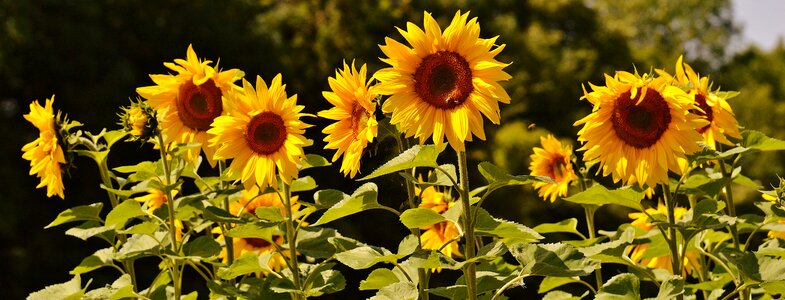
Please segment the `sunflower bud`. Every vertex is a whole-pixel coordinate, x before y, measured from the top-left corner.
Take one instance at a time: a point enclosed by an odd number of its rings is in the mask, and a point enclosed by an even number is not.
[[[155,130],[157,126],[157,121],[155,115],[155,111],[143,101],[137,99],[137,102],[133,102],[129,107],[123,107],[123,113],[119,114],[120,118],[120,124],[129,135],[128,141],[145,141],[154,135]]]

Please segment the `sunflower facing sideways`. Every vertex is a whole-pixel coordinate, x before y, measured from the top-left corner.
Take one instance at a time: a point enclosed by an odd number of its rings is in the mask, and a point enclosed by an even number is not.
[[[288,185],[298,174],[297,165],[304,154],[303,147],[309,142],[303,135],[309,125],[301,121],[303,106],[296,105],[297,95],[287,97],[280,74],[275,76],[269,86],[257,75],[255,89],[248,80],[243,80],[242,90],[232,91],[226,96],[229,115],[217,117],[208,132],[214,136],[209,140],[211,147],[217,147],[214,158],[217,160],[234,159],[228,169],[229,175],[240,174],[239,178],[247,189],[257,186],[263,189],[269,186],[278,189],[276,174],[280,175],[282,181]]]
[[[175,143],[183,144],[195,142],[201,146],[187,150],[187,159],[194,160],[200,155],[200,149],[204,151],[209,163],[214,166],[215,162],[213,158],[214,148],[207,144],[208,136],[206,132],[215,118],[224,114],[225,108],[222,98],[232,89],[237,87],[232,83],[243,77],[244,73],[237,69],[222,71],[216,66],[210,66],[211,60],[199,60],[191,45],[189,45],[185,59],[175,59],[174,63],[163,63],[166,67],[176,72],[176,75],[149,75],[156,85],[137,88],[137,93],[148,101],[149,105],[158,111],[161,120],[160,125],[166,144]]]
[[[698,109],[690,110],[701,118],[710,123],[696,130],[703,136],[704,141],[711,149],[716,149],[716,142],[728,145],[734,145],[727,137],[741,139],[741,135],[739,131],[739,126],[732,110],[727,100],[736,95],[732,93],[718,93],[710,91],[711,84],[708,77],[700,77],[687,63],[683,63],[683,57],[680,56],[676,64],[676,69],[675,84],[689,88],[688,94],[694,99],[694,104]],[[657,70],[663,77],[669,77],[669,74],[661,70]]]
[[[391,96],[382,104],[383,113],[392,113],[391,124],[399,126],[406,136],[418,138],[422,145],[431,135],[436,146],[442,145],[444,136],[456,151],[465,151],[465,141],[471,141],[473,136],[485,140],[482,114],[495,124],[500,123],[500,112],[498,102],[509,103],[510,97],[498,82],[510,79],[510,75],[501,70],[510,64],[498,62],[494,57],[503,50],[504,45],[493,47],[497,37],[486,39],[479,38],[480,27],[476,18],[469,20],[468,13],[462,15],[459,10],[443,33],[430,13],[424,12],[424,30],[411,23],[407,23],[407,30],[398,29],[412,48],[390,38],[385,38],[385,45],[379,46],[387,57],[381,60],[391,66],[377,71],[374,76],[379,82],[374,89],[378,94]]]
[[[353,61],[351,68],[344,62],[342,70],[337,70],[335,77],[328,80],[332,92],[323,91],[323,97],[335,107],[319,112],[318,116],[328,119],[338,121],[324,128],[322,132],[329,135],[323,139],[327,144],[324,149],[333,149],[337,150],[331,161],[335,162],[343,153],[344,157],[340,170],[346,176],[353,178],[359,170],[362,153],[368,144],[376,137],[378,124],[374,115],[376,105],[373,101],[376,95],[369,91],[370,81],[366,81],[367,71],[366,65],[363,65],[358,73]]]
[[[62,173],[61,164],[65,164],[66,162],[62,146],[58,143],[60,139],[55,115],[53,111],[53,106],[54,96],[45,100],[45,105],[41,106],[39,102],[35,101],[30,104],[30,113],[25,115],[24,118],[35,126],[39,131],[39,137],[35,140],[23,146],[22,151],[24,152],[22,158],[30,161],[30,168],[29,175],[35,174],[41,181],[35,188],[47,187],[47,197],[52,197],[54,194],[64,199],[64,186],[62,182]]]
[[[659,251],[667,251],[666,248],[658,247],[651,247],[650,243],[631,245],[627,250],[632,261],[642,264],[650,268],[665,269],[673,273],[673,268],[670,253],[666,252],[659,253]],[[627,214],[633,221],[629,224],[646,232],[653,230],[656,226],[648,216],[662,216],[664,219],[667,214],[667,207],[662,203],[658,203],[657,208],[647,208],[646,213],[638,212]],[[682,269],[685,274],[692,274],[695,269],[699,267],[698,259],[700,254],[696,249],[689,246],[684,254],[683,268]],[[688,210],[682,207],[674,207],[674,216],[677,221],[681,219]],[[657,243],[665,243],[665,241],[660,239],[661,235],[651,238],[659,238]]]
[[[459,250],[459,246],[456,239],[460,234],[459,230],[453,222],[447,220],[421,228],[424,231],[420,237],[422,249],[440,250],[441,253],[449,257],[462,256]],[[442,214],[455,204],[449,193],[439,191],[435,186],[430,186],[422,190],[415,186],[415,193],[421,197],[421,201],[418,207],[430,209],[437,213]]]
[[[611,174],[614,182],[622,181],[625,185],[637,183],[641,186],[655,187],[657,183],[668,183],[668,170],[681,174],[686,156],[699,150],[698,143],[701,139],[696,130],[707,123],[688,111],[694,108],[692,99],[682,90],[669,84],[669,80],[664,77],[651,78],[648,73],[641,76],[625,72],[617,72],[614,77],[605,76],[607,86],[597,86],[590,84],[593,91],[589,93],[584,90],[586,99],[593,105],[593,112],[573,124],[583,126],[578,133],[578,139],[583,145],[579,150],[585,151],[584,161],[599,161],[601,170],[603,177]]]
[[[561,142],[550,134],[546,137],[540,137],[542,148],[534,147],[533,150],[534,154],[530,155],[531,163],[529,168],[532,176],[545,176],[550,177],[556,183],[536,182],[532,186],[538,190],[539,196],[552,202],[558,197],[563,197],[567,195],[568,189],[571,182],[578,179],[573,169],[571,160],[572,156],[572,148],[570,145],[562,146]]]

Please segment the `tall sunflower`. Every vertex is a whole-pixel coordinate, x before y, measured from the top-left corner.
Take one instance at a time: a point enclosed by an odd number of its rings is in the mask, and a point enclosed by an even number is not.
[[[732,110],[727,100],[737,94],[724,92],[714,92],[710,90],[711,84],[708,77],[700,77],[688,64],[683,62],[683,57],[680,56],[676,64],[676,70],[675,83],[681,86],[688,88],[688,92],[694,103],[697,108],[690,111],[709,123],[704,126],[696,129],[703,137],[704,142],[712,149],[716,149],[716,142],[728,145],[734,145],[727,137],[741,139],[741,135],[739,131],[739,126]],[[665,77],[671,76],[664,71],[658,70],[659,73]]]
[[[447,257],[462,256],[460,252],[457,240],[453,240],[461,234],[453,222],[449,221],[444,221],[439,223],[433,224],[420,229],[424,230],[420,238],[422,247],[424,249],[440,250]],[[442,214],[455,204],[449,193],[441,192],[436,187],[430,186],[422,190],[418,187],[415,188],[415,193],[421,197],[421,201],[418,207],[430,209],[440,214]]]
[[[309,142],[303,135],[309,125],[301,121],[303,107],[296,104],[296,95],[287,98],[280,74],[274,77],[269,88],[261,77],[257,76],[255,89],[248,80],[243,80],[242,91],[232,91],[227,96],[229,115],[217,117],[207,132],[214,135],[209,141],[211,147],[217,147],[214,159],[233,159],[228,171],[232,174],[240,174],[240,179],[248,190],[256,185],[263,189],[268,186],[278,189],[276,170],[284,183],[288,184],[299,175],[297,165],[304,154],[302,147]]]
[[[532,175],[539,176],[546,176],[552,178],[556,183],[535,182],[533,186],[538,190],[539,196],[548,199],[552,202],[558,197],[563,197],[567,195],[568,189],[571,182],[578,179],[573,169],[571,160],[572,156],[572,146],[568,145],[562,146],[561,142],[550,134],[546,137],[540,137],[542,148],[536,147],[532,148],[534,153],[530,156],[531,162],[529,169]]]
[[[62,182],[62,173],[61,164],[65,164],[66,162],[62,146],[58,143],[62,137],[59,136],[59,129],[56,123],[56,118],[53,111],[53,106],[54,96],[45,100],[45,105],[41,106],[37,100],[30,104],[30,113],[23,116],[39,130],[39,137],[35,140],[23,146],[23,159],[30,161],[30,167],[29,176],[34,174],[41,180],[36,188],[46,187],[48,197],[56,195],[64,199],[64,186]]]
[[[374,90],[382,95],[390,95],[381,108],[386,113],[392,113],[391,123],[400,127],[407,137],[415,136],[423,144],[431,135],[435,144],[442,145],[445,134],[450,145],[457,151],[465,151],[464,141],[471,141],[473,136],[485,140],[482,114],[495,124],[499,124],[500,119],[498,102],[509,103],[510,97],[497,81],[507,81],[512,77],[501,69],[510,64],[498,62],[494,57],[503,50],[505,45],[494,47],[496,37],[488,39],[479,38],[480,27],[476,18],[468,19],[468,13],[462,15],[459,10],[443,33],[430,13],[424,12],[424,30],[411,23],[407,23],[407,30],[398,29],[411,46],[411,48],[390,38],[385,38],[385,45],[379,46],[387,58],[381,60],[391,66],[376,72],[374,76],[379,82]]]
[[[672,85],[666,77],[651,78],[647,73],[643,77],[626,72],[617,72],[614,77],[605,76],[607,86],[597,86],[590,84],[593,91],[589,93],[584,90],[586,99],[593,105],[593,111],[589,115],[574,123],[574,126],[584,125],[578,133],[578,140],[584,144],[579,150],[585,151],[584,161],[600,161],[600,170],[604,176],[611,174],[615,182],[621,181],[626,184],[638,183],[642,188],[645,184],[652,188],[658,183],[668,182],[668,170],[681,174],[682,170],[680,161],[686,161],[686,156],[699,150],[697,142],[701,139],[696,130],[706,124],[688,111],[694,108],[692,99],[682,90]]]
[[[335,77],[328,80],[332,92],[323,91],[323,97],[335,107],[319,112],[317,116],[338,121],[323,129],[323,133],[329,135],[323,139],[327,144],[324,149],[337,149],[332,159],[333,163],[345,152],[340,171],[346,176],[353,178],[359,170],[361,156],[368,143],[372,142],[377,134],[377,122],[374,115],[376,105],[373,101],[376,95],[369,91],[370,81],[366,81],[367,69],[364,63],[358,73],[353,61],[351,68],[344,62],[342,70],[337,70]]]
[[[163,63],[166,67],[178,73],[174,75],[149,75],[156,85],[137,88],[137,93],[148,101],[149,105],[158,111],[161,119],[160,126],[164,135],[165,144],[176,143],[182,144],[191,143],[200,143],[199,147],[189,149],[186,154],[188,160],[196,160],[202,149],[210,164],[214,167],[215,163],[213,156],[215,149],[207,144],[208,136],[206,132],[215,118],[224,114],[226,108],[221,98],[236,86],[232,83],[243,77],[244,73],[237,69],[222,71],[216,66],[210,66],[211,60],[199,60],[191,45],[189,45],[185,59],[175,59],[173,63]]]

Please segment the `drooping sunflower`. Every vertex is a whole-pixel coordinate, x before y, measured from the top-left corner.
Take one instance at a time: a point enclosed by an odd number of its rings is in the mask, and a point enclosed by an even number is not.
[[[653,253],[649,243],[634,245],[628,249],[630,259],[635,262],[642,264],[650,268],[666,269],[673,273],[670,252],[658,253]],[[662,203],[658,203],[657,209],[647,208],[645,213],[641,212],[631,213],[627,216],[632,219],[631,225],[642,229],[645,231],[650,231],[656,227],[649,218],[648,215],[655,216],[657,215],[662,216],[667,216],[667,207]],[[698,260],[700,255],[698,251],[689,247],[684,255],[683,270],[683,274],[692,274],[694,270],[699,267]],[[674,208],[674,216],[677,221],[681,219],[688,209],[678,206]],[[665,243],[661,239],[660,242]]]
[[[531,175],[540,176],[547,176],[554,180],[556,183],[537,182],[533,185],[538,191],[539,196],[552,202],[558,197],[563,197],[567,195],[568,189],[571,182],[577,179],[571,163],[572,153],[572,147],[569,145],[563,146],[561,142],[550,134],[546,137],[540,137],[542,148],[536,147],[532,148],[534,153],[530,156],[531,162],[529,168]]]
[[[30,161],[30,168],[29,175],[35,174],[41,181],[35,188],[46,187],[48,197],[56,195],[64,199],[64,186],[62,182],[62,171],[61,164],[65,164],[66,162],[62,146],[59,142],[62,137],[60,137],[55,115],[53,111],[53,106],[54,96],[45,100],[45,105],[41,106],[37,100],[30,103],[30,113],[23,116],[39,130],[39,137],[35,140],[23,146],[23,159]]]
[[[443,221],[438,223],[421,228],[421,230],[425,230],[420,237],[421,244],[423,249],[439,250],[447,257],[462,256],[460,252],[457,240],[452,240],[461,234],[453,222],[449,221]],[[421,201],[418,207],[430,209],[438,213],[442,214],[455,204],[449,193],[439,191],[436,187],[430,186],[422,190],[418,187],[415,188],[415,193],[421,197]]]
[[[704,142],[712,149],[716,149],[716,143],[719,142],[728,145],[734,145],[727,137],[741,139],[741,135],[739,131],[739,126],[732,110],[727,100],[736,95],[732,93],[726,93],[714,92],[710,90],[711,84],[708,77],[700,77],[688,64],[683,62],[683,57],[680,56],[676,64],[676,70],[675,83],[681,86],[689,89],[688,92],[694,103],[697,108],[690,111],[709,123],[704,126],[696,129],[703,137]],[[666,77],[671,76],[663,70],[657,70],[660,74]]]
[[[271,82],[269,88],[259,75],[256,80],[256,89],[247,80],[243,80],[242,90],[232,91],[226,96],[229,115],[217,117],[208,132],[214,136],[209,140],[211,147],[216,147],[215,159],[234,159],[228,169],[230,174],[240,174],[239,178],[248,190],[257,185],[262,189],[268,186],[278,189],[276,171],[284,183],[288,184],[298,176],[297,165],[304,154],[303,146],[309,143],[303,135],[309,125],[301,121],[303,106],[297,105],[297,95],[287,97],[280,73]]]
[[[208,136],[206,132],[215,118],[224,114],[226,108],[221,98],[236,86],[232,83],[243,77],[244,73],[236,68],[224,71],[210,65],[211,60],[200,60],[190,44],[185,59],[175,59],[173,63],[163,63],[166,67],[178,73],[174,75],[149,75],[156,85],[137,88],[137,93],[148,101],[149,105],[158,111],[161,120],[160,125],[166,144],[175,143],[183,144],[195,142],[200,143],[199,147],[189,149],[186,154],[188,160],[195,160],[203,150],[210,164],[214,167],[215,163],[213,156],[215,149],[207,144]]]
[[[584,125],[578,133],[578,140],[584,144],[579,150],[585,151],[584,161],[599,161],[602,176],[612,175],[614,182],[621,181],[625,184],[647,185],[651,187],[668,180],[668,170],[681,174],[682,170],[680,161],[686,161],[686,156],[699,150],[698,142],[702,139],[695,130],[707,124],[688,111],[694,108],[692,99],[682,90],[669,84],[669,80],[665,77],[654,78],[645,73],[642,77],[626,72],[617,72],[614,77],[605,76],[607,86],[597,86],[590,84],[592,93],[584,91],[586,99],[593,105],[593,111],[589,115],[574,123],[574,126]]]
[[[359,170],[362,153],[368,144],[376,137],[378,124],[374,115],[376,104],[373,100],[377,96],[369,90],[370,82],[366,80],[367,72],[366,65],[363,64],[359,72],[352,61],[351,70],[345,62],[342,70],[337,70],[335,77],[328,80],[332,92],[323,91],[323,97],[336,107],[318,113],[318,116],[337,121],[323,129],[323,133],[329,135],[323,139],[327,144],[324,149],[337,149],[332,159],[333,162],[345,153],[340,170],[346,176],[353,178]]]
[[[407,137],[415,136],[423,144],[431,135],[435,144],[441,145],[445,136],[452,147],[457,151],[465,151],[464,141],[471,141],[473,136],[485,140],[482,114],[493,123],[499,125],[500,119],[498,102],[509,103],[510,97],[498,82],[507,80],[512,77],[501,69],[510,64],[498,62],[494,57],[503,50],[505,45],[494,47],[496,37],[488,39],[479,38],[480,27],[476,18],[468,19],[469,13],[461,14],[459,10],[443,33],[430,13],[424,12],[424,30],[411,23],[407,23],[407,30],[398,29],[412,48],[390,38],[385,38],[385,45],[379,46],[387,57],[381,60],[391,66],[376,72],[374,76],[379,81],[374,90],[380,94],[390,96],[381,106],[385,113],[392,113],[391,123],[400,127]]]

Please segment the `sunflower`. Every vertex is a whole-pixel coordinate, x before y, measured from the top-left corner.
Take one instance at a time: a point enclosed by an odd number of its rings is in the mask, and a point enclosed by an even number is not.
[[[288,185],[298,174],[297,165],[304,154],[302,147],[309,142],[303,135],[309,125],[301,121],[303,107],[296,104],[296,95],[287,98],[280,74],[272,80],[269,88],[261,77],[257,76],[255,89],[247,80],[243,80],[243,91],[232,91],[227,96],[229,115],[217,117],[207,132],[215,136],[209,140],[211,147],[217,147],[214,159],[234,159],[228,169],[230,176],[240,173],[240,179],[248,190],[256,185],[262,188],[269,186],[278,189],[276,170],[282,181]]]
[[[646,243],[632,246],[629,256],[631,260],[651,268],[665,269],[673,272],[670,254],[652,257],[647,251],[651,251],[650,244]],[[657,209],[651,208],[646,209],[646,213],[641,212],[631,213],[628,215],[632,220],[631,225],[642,229],[645,231],[651,231],[655,226],[649,218],[648,215],[656,216],[654,215],[667,216],[667,207],[662,203],[658,203]],[[691,274],[698,266],[699,253],[695,250],[686,249],[683,265],[684,274]],[[681,219],[688,209],[681,207],[674,207],[674,216],[677,221]]]
[[[459,230],[452,221],[442,221],[442,222],[423,227],[420,229],[425,230],[420,237],[421,244],[423,249],[440,250],[444,255],[449,257],[456,256],[462,256],[460,252],[456,237],[460,235]],[[416,186],[415,193],[421,197],[421,201],[418,207],[430,209],[438,213],[442,214],[455,204],[449,193],[442,192],[433,187],[432,185],[422,190]]]
[[[711,149],[716,149],[716,142],[733,146],[734,144],[726,138],[729,137],[741,139],[741,135],[739,131],[739,126],[732,110],[732,109],[726,100],[736,95],[728,93],[711,92],[710,89],[711,84],[708,77],[700,77],[687,63],[683,63],[683,57],[680,56],[676,64],[676,70],[675,83],[681,86],[689,88],[688,92],[697,108],[690,111],[709,123],[704,126],[696,130],[702,135],[705,142]],[[658,69],[658,72],[665,77],[671,76],[664,71]]]
[[[35,174],[41,180],[36,188],[46,187],[48,198],[57,195],[64,199],[64,186],[62,182],[62,172],[61,165],[66,163],[63,148],[59,143],[59,129],[56,123],[56,118],[53,111],[53,106],[54,96],[45,100],[45,106],[42,107],[38,101],[33,101],[30,105],[30,113],[25,115],[24,118],[35,126],[39,131],[39,137],[35,140],[23,146],[22,151],[24,152],[22,158],[30,161],[30,168],[29,175]]]
[[[605,76],[607,86],[597,86],[590,84],[593,91],[589,93],[584,90],[585,98],[594,105],[592,113],[575,123],[574,126],[585,125],[578,133],[578,140],[584,144],[579,150],[585,151],[584,161],[599,161],[600,167],[597,173],[602,172],[603,176],[612,175],[614,182],[621,181],[625,184],[638,183],[642,188],[645,184],[652,188],[658,183],[668,182],[668,170],[681,174],[686,156],[700,150],[697,142],[701,139],[696,130],[706,124],[688,111],[694,108],[692,99],[682,90],[672,85],[666,77],[651,78],[647,73],[643,77],[626,72],[617,72],[614,77]]]
[[[561,142],[550,134],[546,137],[540,137],[542,148],[536,147],[532,148],[534,153],[530,156],[531,162],[529,169],[532,175],[539,176],[546,176],[551,178],[557,183],[551,183],[537,182],[533,185],[538,191],[539,196],[548,199],[552,202],[558,197],[562,197],[566,196],[570,183],[577,179],[571,163],[572,153],[572,148],[570,145],[562,146]]]
[[[260,207],[278,207],[281,211],[282,217],[286,217],[284,204],[278,193],[268,193],[260,194],[258,188],[254,187],[242,191],[242,196],[236,201],[230,203],[229,210],[231,214],[238,216],[245,214],[256,216],[255,210]],[[293,214],[299,210],[298,196],[292,196],[290,200],[290,206]]]
[[[137,88],[137,93],[148,101],[149,105],[155,108],[162,120],[160,124],[165,144],[176,143],[200,143],[199,147],[189,149],[185,156],[190,160],[195,160],[203,150],[210,164],[214,166],[213,154],[215,149],[207,145],[208,136],[206,132],[215,118],[224,114],[226,108],[221,98],[236,86],[232,83],[245,76],[242,71],[235,69],[220,71],[217,66],[210,66],[211,60],[199,60],[190,44],[185,59],[175,59],[174,63],[163,63],[168,68],[178,73],[174,75],[149,75],[156,85]]]
[[[269,268],[277,272],[287,266],[287,257],[290,255],[288,251],[277,252],[275,246],[265,239],[257,238],[232,238],[233,252],[235,259],[246,253],[253,253],[260,256],[264,254],[271,253],[268,263]],[[274,242],[279,246],[284,244],[284,238],[280,235],[274,235],[273,238]],[[224,263],[228,262],[227,250],[224,246],[219,255]],[[220,243],[225,241],[224,235],[219,235],[217,239]]]
[[[494,57],[503,50],[504,45],[493,47],[497,37],[486,39],[479,38],[480,27],[475,18],[468,20],[468,13],[462,15],[459,10],[443,33],[438,24],[428,12],[424,12],[424,30],[411,23],[407,23],[407,30],[398,29],[411,46],[411,48],[390,38],[385,38],[385,45],[379,46],[387,58],[381,60],[391,66],[376,72],[374,76],[379,82],[374,89],[378,94],[391,96],[382,105],[383,112],[392,114],[391,123],[400,127],[407,137],[415,136],[423,144],[431,135],[436,146],[442,145],[445,134],[450,145],[457,151],[465,151],[464,141],[471,141],[473,136],[485,140],[482,114],[495,124],[499,124],[500,119],[498,102],[509,103],[510,97],[497,81],[507,81],[512,77],[501,69],[510,64],[498,62]]]
[[[377,136],[377,122],[374,116],[376,105],[372,100],[377,96],[369,91],[370,81],[366,81],[367,68],[363,65],[358,73],[353,61],[351,68],[344,62],[342,70],[336,72],[335,78],[328,78],[331,92],[323,92],[323,97],[336,107],[318,113],[318,116],[337,121],[323,129],[323,133],[329,135],[323,139],[327,144],[324,149],[333,149],[337,150],[331,161],[335,162],[345,152],[340,171],[352,178],[359,172],[361,154],[366,147]]]
[[[149,188],[146,195],[134,198],[138,202],[146,203],[148,208],[147,213],[152,214],[165,203],[167,203],[167,196],[164,191],[154,188]],[[179,192],[176,190],[172,190],[173,196]]]
[[[120,124],[126,132],[130,134],[129,141],[137,141],[135,140],[145,141],[154,136],[157,125],[157,121],[155,115],[155,110],[153,109],[141,100],[137,102],[134,102],[128,107],[123,108],[123,111],[120,115]]]

